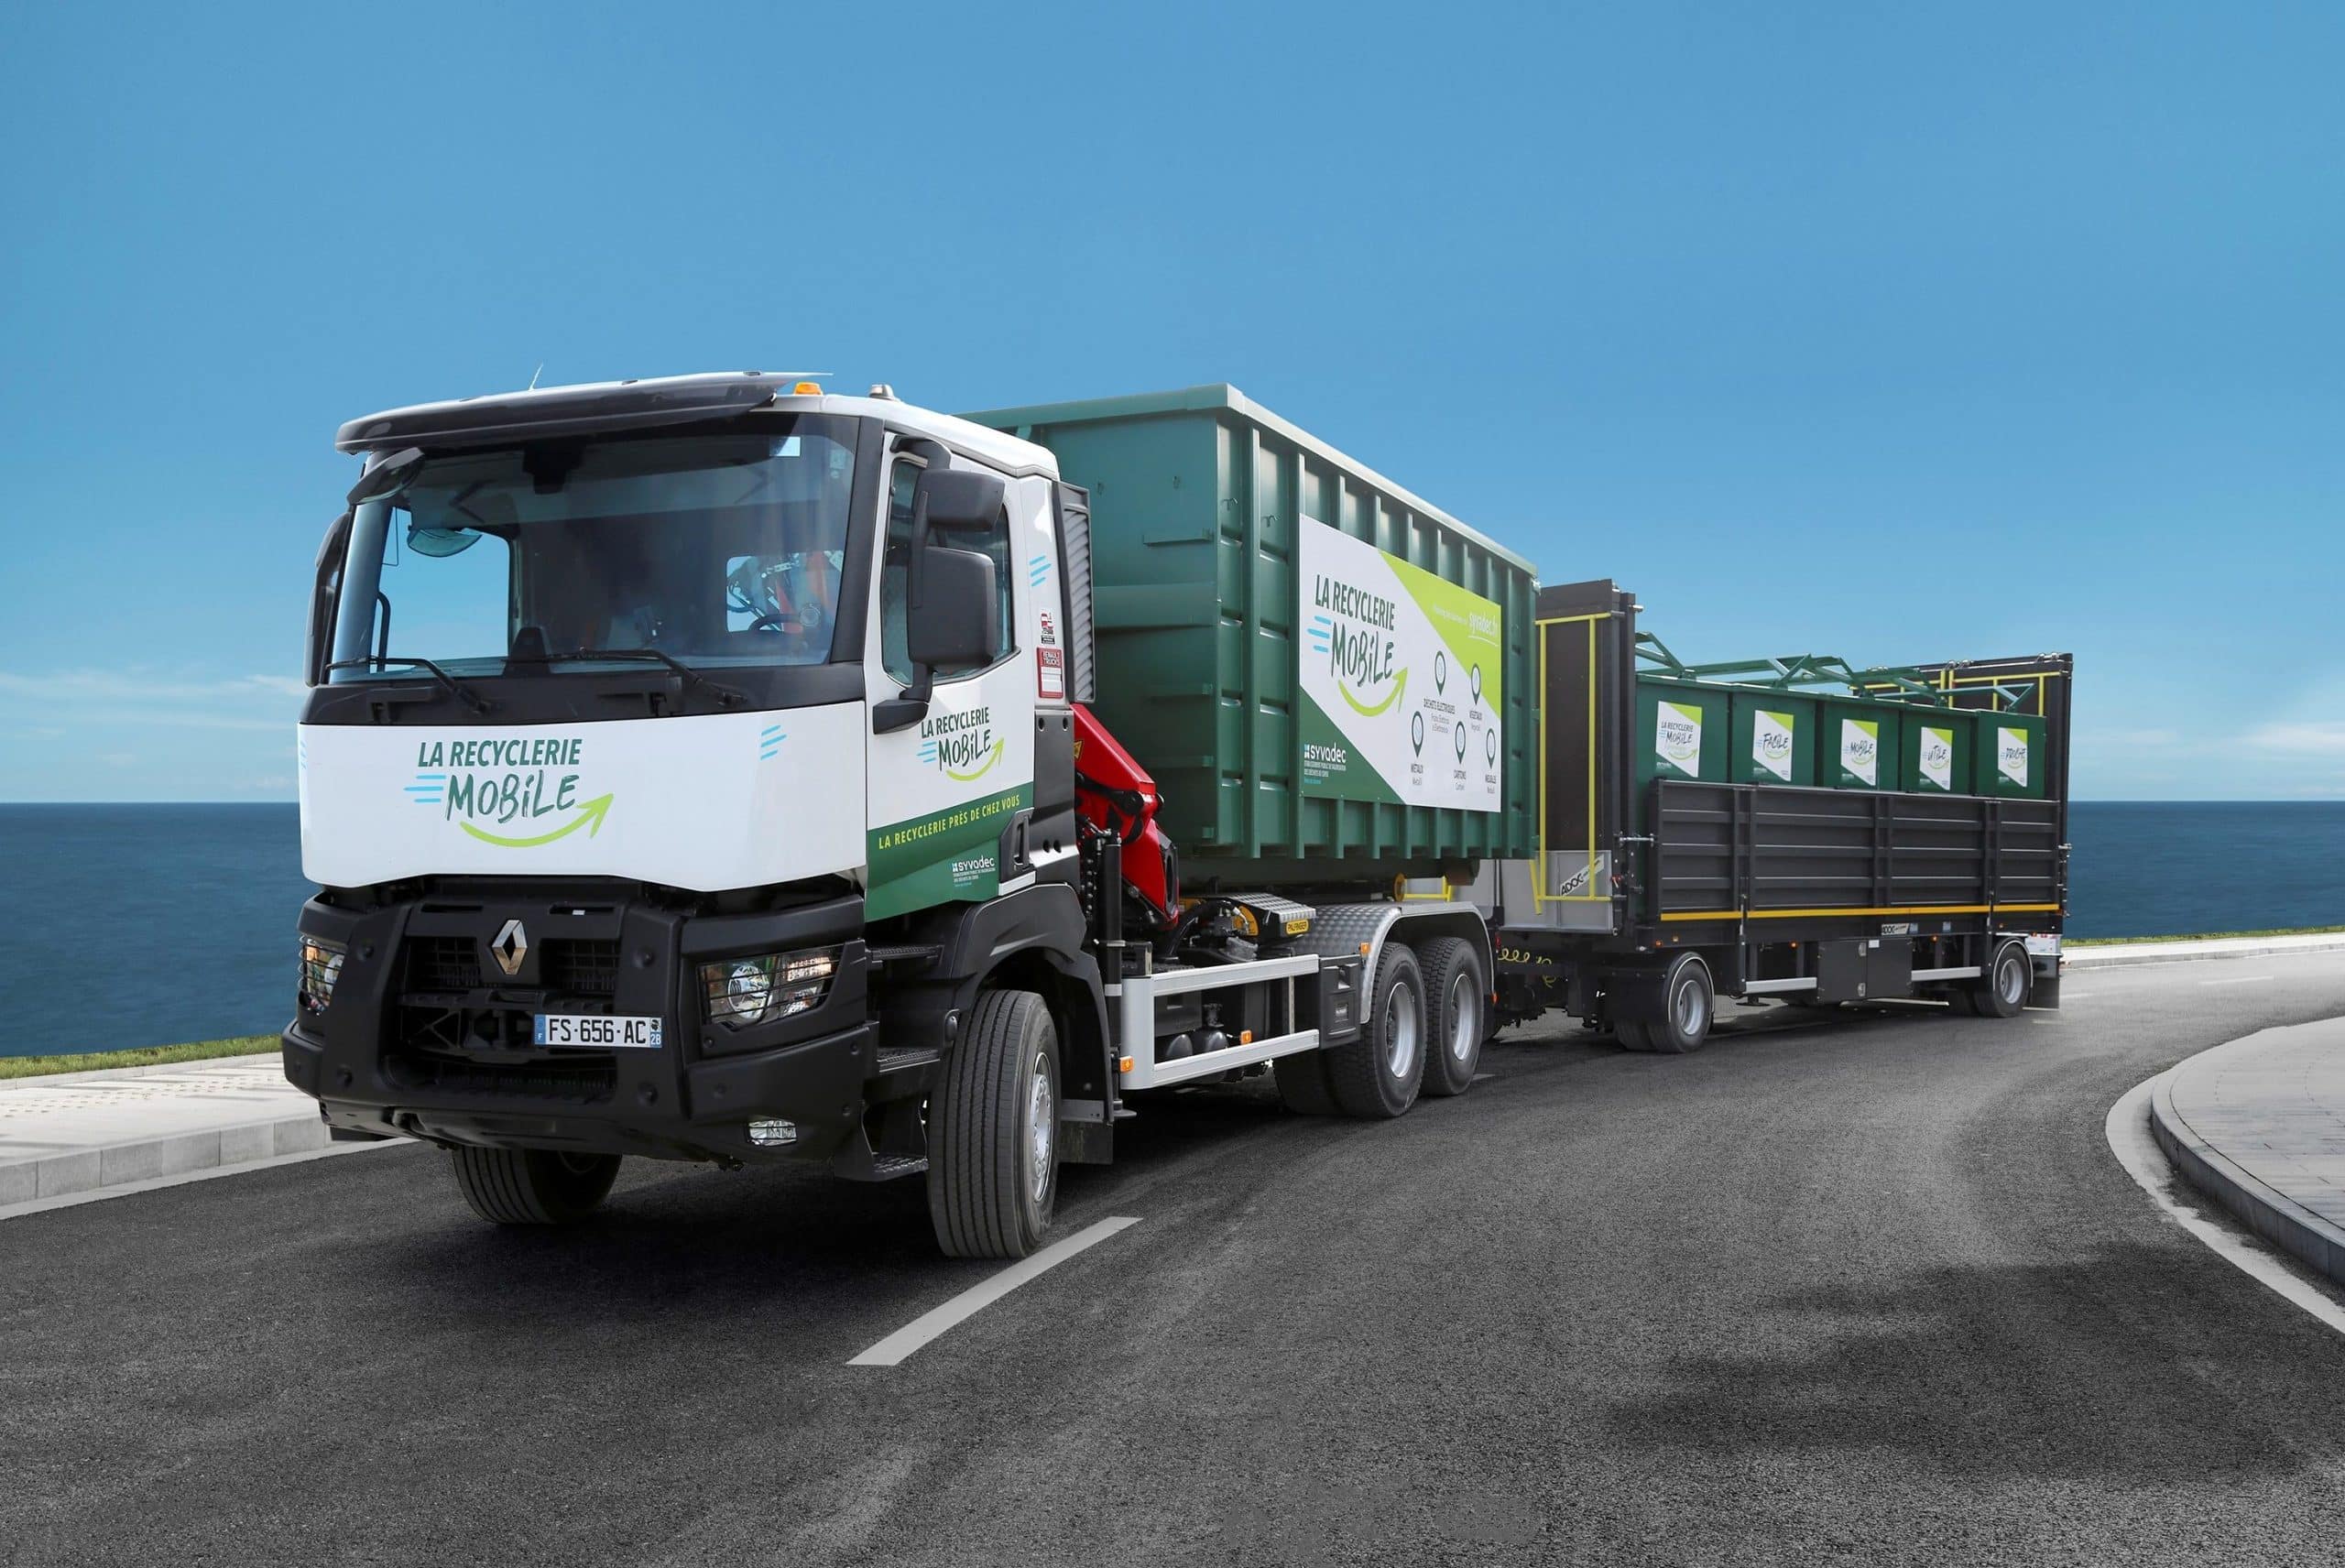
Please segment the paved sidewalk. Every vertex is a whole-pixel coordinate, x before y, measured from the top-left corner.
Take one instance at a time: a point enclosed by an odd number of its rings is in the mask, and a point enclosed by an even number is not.
[[[2345,1018],[2263,1031],[2199,1053],[2157,1082],[2151,1099],[2151,1130],[2186,1178],[2266,1237],[2331,1278],[2345,1283]]]
[[[274,1054],[160,1067],[124,1069],[0,1082],[0,1207],[323,1148],[329,1141],[315,1103],[287,1083]]]
[[[2088,946],[2068,946],[2064,952],[2065,966],[2070,970],[2126,965],[2262,956],[2308,952],[2345,950],[2345,931],[2274,936],[2129,942]]]

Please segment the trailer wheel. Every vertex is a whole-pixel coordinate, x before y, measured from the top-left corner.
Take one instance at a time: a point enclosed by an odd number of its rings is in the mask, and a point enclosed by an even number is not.
[[[1404,942],[1388,940],[1378,965],[1361,1032],[1353,1041],[1325,1052],[1327,1076],[1335,1103],[1345,1114],[1385,1120],[1403,1115],[1417,1099],[1425,1073],[1428,1013],[1421,969],[1416,956]]]
[[[1972,996],[1973,1008],[1983,1016],[2007,1018],[2018,1016],[2024,1010],[2033,984],[2033,963],[2023,942],[2011,940],[1998,948],[1980,987]]]
[[[1699,1050],[1707,1040],[1715,1014],[1715,991],[1707,964],[1696,954],[1685,953],[1673,964],[1663,983],[1664,1014],[1661,1020],[1645,1022],[1642,1029],[1654,1051],[1682,1054]]]
[[[1033,1252],[1052,1221],[1057,1189],[1057,1138],[1060,1105],[1060,1059],[1055,1026],[1042,996],[1027,990],[998,990],[981,994],[960,1041],[949,1054],[929,1107],[927,1194],[939,1247],[950,1257],[1018,1258]]]
[[[1421,1092],[1431,1096],[1450,1096],[1467,1093],[1478,1070],[1482,1047],[1490,1033],[1490,1009],[1483,963],[1475,944],[1458,937],[1428,940],[1419,950],[1424,989],[1430,1004],[1431,1025]]]
[[[1610,1022],[1615,1040],[1623,1050],[1637,1052],[1651,1052],[1654,1047],[1644,1025],[1632,1020],[1615,1019]]]
[[[621,1156],[532,1149],[487,1149],[460,1146],[450,1150],[456,1181],[468,1205],[479,1218],[502,1225],[557,1225],[575,1223],[597,1208],[611,1190],[620,1165]]]
[[[1944,993],[1943,998],[1947,1004],[1951,1012],[1959,1016],[1979,1016],[1976,994],[1966,985],[1949,989]]]
[[[1312,1051],[1277,1059],[1273,1066],[1275,1084],[1282,1104],[1292,1114],[1309,1116],[1328,1116],[1336,1113],[1336,1105],[1328,1083],[1326,1051]]]

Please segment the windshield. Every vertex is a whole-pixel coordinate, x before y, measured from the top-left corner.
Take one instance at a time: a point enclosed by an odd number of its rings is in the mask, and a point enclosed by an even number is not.
[[[498,677],[518,661],[532,672],[659,655],[703,668],[823,663],[831,659],[854,482],[854,421],[804,415],[753,433],[566,442],[429,459],[397,494],[360,504],[354,516],[333,640],[333,681],[440,678],[399,660],[423,660],[455,677]]]

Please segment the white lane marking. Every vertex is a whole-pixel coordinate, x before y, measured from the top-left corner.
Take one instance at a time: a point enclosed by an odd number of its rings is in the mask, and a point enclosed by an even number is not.
[[[2069,992],[2064,991],[2061,998],[2063,1003],[2089,999],[2096,994],[2089,992]]]
[[[849,1366],[894,1366],[987,1306],[1069,1258],[1139,1222],[1137,1215],[1107,1218],[1009,1267],[913,1321],[849,1360]]]
[[[213,1167],[7,1205],[0,1205],[0,1221],[82,1204],[191,1183],[294,1165],[328,1158],[398,1147],[420,1147],[417,1140],[400,1138],[371,1142],[333,1144],[325,1148],[220,1167]]]
[[[2340,1334],[2345,1334],[2345,1308],[2297,1276],[2274,1256],[2251,1247],[2237,1236],[2177,1203],[2168,1194],[2167,1183],[2182,1180],[2155,1141],[2149,1124],[2149,1103],[2154,1087],[2174,1070],[2148,1079],[2126,1094],[2109,1112],[2104,1127],[2107,1141],[2120,1162],[2165,1214],[2224,1258]]]
[[[2272,980],[2274,976],[2267,975],[2261,975],[2203,980],[2198,983],[2202,985],[2220,985],[2242,984]]]

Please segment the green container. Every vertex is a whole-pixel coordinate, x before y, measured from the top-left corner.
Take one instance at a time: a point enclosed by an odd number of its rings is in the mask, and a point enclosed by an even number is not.
[[[1726,781],[1729,776],[1730,692],[1724,687],[1642,673],[1637,678],[1637,743],[1635,781],[1639,811],[1654,779]]]
[[[1090,498],[1097,679],[1094,711],[1155,778],[1165,800],[1160,819],[1178,844],[1191,887],[1381,881],[1533,853],[1536,790],[1533,565],[1224,385],[1161,394],[986,411],[965,417],[1043,445]]]
[[[1998,711],[1987,711],[1963,714],[1976,725],[1972,753],[1975,774],[1973,789],[1979,794],[2010,798],[2043,799],[2045,794],[2045,722],[2036,715]]]
[[[1976,715],[1966,712],[1915,707],[1903,716],[1900,751],[1902,781],[1906,790],[1925,793],[1972,793],[1971,758],[1975,746]]]
[[[1761,691],[1737,687],[1730,695],[1732,737],[1729,761],[1729,778],[1737,783],[1807,786],[1815,783],[1814,737],[1817,728],[1817,702],[1813,696],[1786,691]]]
[[[1908,712],[1895,703],[1850,698],[1820,698],[1813,759],[1816,781],[1832,788],[1891,791],[1903,789],[1903,726]]]

